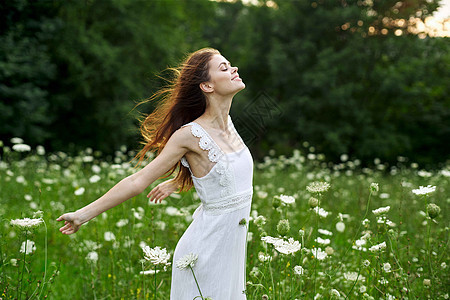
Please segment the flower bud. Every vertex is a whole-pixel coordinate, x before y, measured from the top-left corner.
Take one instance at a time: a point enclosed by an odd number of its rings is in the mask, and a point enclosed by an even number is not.
[[[325,248],[325,253],[326,251],[327,255],[332,255],[334,253],[334,249],[332,247],[328,246]]]
[[[264,294],[262,297],[262,300],[268,300],[269,299],[268,295]]]
[[[378,183],[372,183],[370,186],[370,190],[373,192],[378,192],[379,190],[379,188]]]
[[[317,198],[312,197],[308,200],[308,204],[309,204],[311,208],[313,208],[317,207],[319,202]]]
[[[255,225],[259,227],[265,224],[266,222],[266,218],[264,216],[260,215],[261,216],[256,217],[253,222],[254,222]]]
[[[287,235],[290,229],[289,220],[285,219],[281,219],[283,220],[280,220],[277,226],[277,230],[280,235],[283,236]]]
[[[274,198],[273,196],[272,204],[275,209],[279,207],[281,204],[281,200],[279,196],[275,196]]]
[[[302,229],[300,229],[299,232],[300,237],[303,237],[305,235],[305,231]]]
[[[431,280],[429,279],[424,279],[423,281],[423,285],[425,286],[429,286],[427,287],[431,286]]]
[[[40,211],[36,211],[33,215],[32,218],[42,218],[43,216],[43,211],[39,210]]]
[[[439,215],[441,209],[440,208],[440,207],[433,203],[431,203],[427,205],[427,211],[430,218],[433,219]]]

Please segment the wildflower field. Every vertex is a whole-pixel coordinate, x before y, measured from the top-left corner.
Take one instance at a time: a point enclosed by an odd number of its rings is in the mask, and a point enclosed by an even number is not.
[[[247,269],[247,299],[448,299],[450,282],[449,271],[449,234],[450,164],[444,165],[438,170],[428,171],[400,156],[394,167],[375,160],[372,168],[362,168],[358,160],[351,160],[344,154],[339,164],[327,164],[323,155],[315,153],[314,148],[304,143],[304,148],[295,151],[290,157],[277,155],[272,150],[263,161],[255,162],[254,193],[250,219],[242,222],[240,226],[248,226]],[[172,257],[177,242],[192,220],[192,214],[200,202],[193,189],[186,193],[172,195],[159,204],[149,203],[146,194],[162,180],[157,181],[142,194],[103,214],[81,227],[78,233],[67,236],[57,231],[63,223],[55,220],[63,213],[76,210],[98,198],[124,177],[136,171],[130,161],[135,153],[123,147],[112,157],[105,157],[89,148],[73,157],[61,152],[47,154],[42,146],[33,149],[16,139],[12,148],[1,146],[3,154],[0,167],[0,299],[169,299],[172,267],[190,268],[195,273],[195,260],[201,253],[193,254],[192,260],[173,262]]]

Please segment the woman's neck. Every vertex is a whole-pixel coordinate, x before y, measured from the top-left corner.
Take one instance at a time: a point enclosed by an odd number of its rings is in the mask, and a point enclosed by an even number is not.
[[[227,98],[215,99],[209,98],[207,102],[207,106],[204,113],[199,119],[203,120],[209,127],[226,131],[228,128],[228,117],[232,101],[232,97]]]

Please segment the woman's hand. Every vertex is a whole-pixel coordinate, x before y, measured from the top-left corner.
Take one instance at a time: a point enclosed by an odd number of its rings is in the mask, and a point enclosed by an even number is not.
[[[154,199],[157,204],[159,199],[159,203],[168,196],[174,192],[178,189],[178,185],[176,181],[172,179],[161,183],[151,190],[147,196],[149,199],[152,203]]]
[[[59,229],[62,234],[71,234],[77,232],[82,224],[76,212],[70,212],[72,213],[67,213],[60,216],[56,221],[60,221],[64,220],[64,226],[63,226]]]

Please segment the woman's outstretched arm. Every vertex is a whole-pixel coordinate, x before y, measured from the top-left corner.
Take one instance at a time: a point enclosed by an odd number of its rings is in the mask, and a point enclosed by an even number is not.
[[[100,198],[84,207],[74,212],[63,214],[56,221],[65,221],[65,224],[59,230],[64,234],[71,234],[77,232],[81,225],[89,221],[103,212],[112,208],[141,193],[151,184],[157,179],[163,175],[179,161],[188,150],[187,145],[187,141],[191,135],[189,131],[183,128],[173,133],[161,153],[151,162],[145,167],[136,173],[124,178]]]

